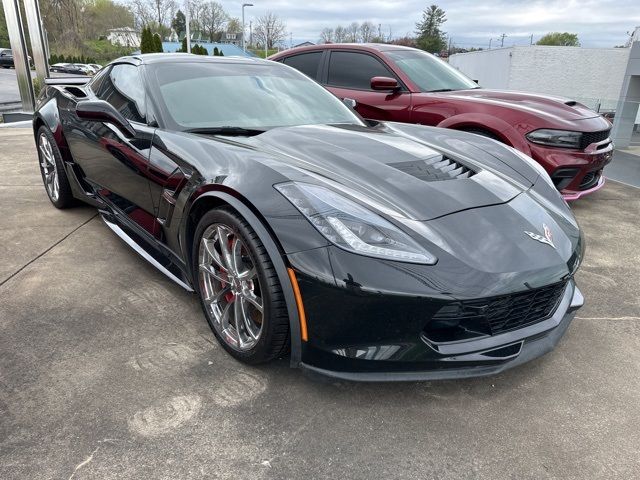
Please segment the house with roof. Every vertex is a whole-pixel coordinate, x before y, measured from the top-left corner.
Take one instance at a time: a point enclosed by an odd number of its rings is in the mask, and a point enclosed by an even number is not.
[[[141,42],[141,37],[139,32],[134,29],[130,27],[122,27],[108,30],[107,40],[113,45],[116,45],[126,47],[139,47]]]

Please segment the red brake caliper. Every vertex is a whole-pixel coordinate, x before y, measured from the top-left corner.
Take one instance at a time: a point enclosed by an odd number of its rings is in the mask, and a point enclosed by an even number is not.
[[[234,294],[230,291],[227,293],[226,293],[224,297],[227,303],[230,303],[234,298]],[[232,246],[232,241],[230,238],[228,246],[229,250],[231,250]],[[225,282],[221,282],[222,284],[222,288],[224,288],[226,287]]]

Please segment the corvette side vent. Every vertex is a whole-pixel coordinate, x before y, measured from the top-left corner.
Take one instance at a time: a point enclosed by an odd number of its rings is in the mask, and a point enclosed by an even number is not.
[[[63,88],[72,95],[77,98],[86,98],[87,96],[85,92],[81,89],[77,87],[73,86],[68,86]]]
[[[477,173],[466,166],[446,157],[439,155],[427,159],[414,161],[394,163],[389,165],[403,172],[411,175],[421,180],[429,182],[436,181],[469,178]]]

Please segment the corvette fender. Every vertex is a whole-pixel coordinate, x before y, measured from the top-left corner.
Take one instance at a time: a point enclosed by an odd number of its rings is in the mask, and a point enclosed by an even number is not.
[[[50,130],[53,134],[59,146],[61,146],[62,134],[62,127],[58,111],[57,99],[54,97],[39,108],[36,113],[33,120],[34,126],[39,123],[44,123]],[[35,127],[34,132],[35,134]]]
[[[470,127],[486,130],[499,136],[509,145],[529,155],[531,152],[523,136],[516,131],[512,126],[495,116],[478,113],[464,113],[447,118],[437,125],[438,127],[456,129],[462,129]]]
[[[281,285],[289,316],[291,345],[290,363],[292,367],[299,367],[301,360],[301,338],[300,319],[291,281],[288,274],[286,265],[278,247],[272,236],[261,221],[252,210],[239,199],[229,193],[217,190],[205,192],[190,201],[189,212],[200,201],[206,198],[216,198],[231,206],[247,221],[259,237],[272,261]],[[189,218],[187,213],[184,218]]]

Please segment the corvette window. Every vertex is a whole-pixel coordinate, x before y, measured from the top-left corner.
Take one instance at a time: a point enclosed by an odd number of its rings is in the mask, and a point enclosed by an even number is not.
[[[393,74],[376,58],[367,54],[352,52],[332,51],[330,57],[328,77],[328,85],[365,90],[370,90],[370,82],[372,77],[378,76],[391,77],[395,78]]]
[[[151,85],[152,90],[159,93],[158,98],[161,109],[174,128],[185,129],[231,126],[252,129],[265,129],[282,126],[321,124],[362,124],[359,117],[328,91],[298,71],[286,68],[278,64],[197,63],[180,63],[180,67],[159,64],[154,67],[156,85]]]
[[[97,73],[89,83],[89,88],[93,91],[95,95],[98,95],[105,81],[109,76],[110,68],[106,68]]]
[[[145,98],[144,89],[137,66],[126,64],[118,64],[112,67],[102,82],[97,93],[98,97],[110,103],[126,118],[132,121],[142,123],[146,123],[145,112]]]
[[[293,67],[310,77],[316,79],[320,62],[322,58],[322,52],[312,52],[310,53],[300,54],[285,58],[283,61],[286,65]]]

